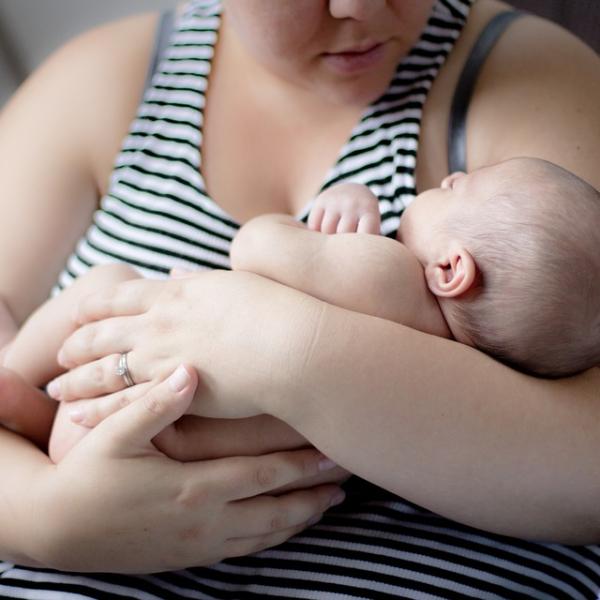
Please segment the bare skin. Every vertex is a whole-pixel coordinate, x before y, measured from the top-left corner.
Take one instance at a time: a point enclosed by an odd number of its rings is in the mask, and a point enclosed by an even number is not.
[[[420,448],[429,428],[448,432],[444,443],[428,445],[428,454],[438,476],[426,481],[419,477],[420,492],[409,482],[400,490],[384,475],[397,467],[381,464],[379,484],[412,497],[418,503],[428,503],[437,512],[486,528],[515,535],[574,542],[588,542],[597,539],[597,498],[596,439],[588,425],[597,421],[596,408],[591,401],[600,382],[600,372],[596,369],[579,377],[553,383],[532,379],[511,371],[468,348],[380,322],[373,326],[368,317],[329,307],[307,311],[321,316],[309,331],[317,332],[297,377],[327,389],[339,402],[332,401],[331,421],[326,425],[316,417],[320,412],[285,413],[284,420],[301,431],[312,442],[323,447],[353,472],[372,473],[372,458],[356,455],[344,442],[349,431],[360,430],[366,416],[360,409],[361,398],[371,397],[369,379],[359,379],[353,365],[369,362],[371,376],[381,382],[376,398],[388,407],[391,402],[398,407],[400,420],[408,425],[407,414],[413,415],[410,448]],[[530,17],[514,25],[494,51],[477,87],[469,119],[469,169],[523,154],[539,156],[565,166],[597,187],[600,183],[595,165],[600,125],[595,105],[600,93],[596,55],[555,26]],[[448,114],[450,99],[445,91],[458,74],[471,43],[489,17],[504,6],[495,2],[476,3],[463,40],[438,79],[426,109],[418,169],[420,189],[436,184],[447,174],[444,153],[446,128],[438,127]],[[222,207],[241,220],[252,216],[245,212],[253,199],[241,208],[234,203],[242,189],[255,190],[253,179],[245,180],[241,169],[240,188],[223,197]],[[347,396],[317,367],[337,355],[351,390]],[[269,210],[297,213],[303,205],[291,192]],[[424,413],[407,413],[397,401],[400,388],[422,408]],[[475,472],[480,479],[478,510],[473,508],[471,484],[463,486],[451,482],[468,481]],[[453,418],[448,423],[445,410],[449,381],[453,381]],[[583,429],[590,433],[580,437],[576,451],[570,444],[570,431]],[[334,443],[330,437],[333,423],[345,424],[338,430],[345,433]],[[389,421],[390,449],[398,434],[393,421]],[[397,362],[411,365],[389,380]],[[530,72],[538,72],[546,85],[533,84]],[[511,481],[511,487],[501,499],[502,481]],[[578,515],[562,512],[576,501]],[[472,441],[451,451],[455,439]],[[383,449],[376,454],[395,460],[393,452]],[[555,464],[564,465],[563,477],[556,476]],[[355,327],[364,328],[365,337],[354,337]],[[74,388],[83,377],[81,372],[70,380]],[[512,427],[516,413],[525,428]],[[497,445],[502,440],[510,440],[499,454]],[[305,182],[305,191],[315,188],[311,178]],[[332,347],[332,341],[343,338],[346,344]],[[556,456],[550,475],[548,455]],[[259,186],[258,203],[268,189]],[[523,465],[522,456],[529,456],[533,464]],[[581,70],[574,76],[571,64],[578,64]],[[385,358],[376,353],[376,349],[386,347]],[[486,389],[485,400],[480,398],[477,390]],[[77,360],[94,358],[84,352]],[[312,414],[315,421],[299,421]],[[373,348],[372,354],[365,356],[365,348]],[[297,179],[293,191],[303,186]],[[528,508],[524,508],[523,498],[529,498]],[[444,403],[439,408],[432,398]],[[330,161],[323,161],[322,172]],[[296,399],[296,406],[307,406]],[[578,465],[577,471],[566,464]]]
[[[600,417],[594,400],[600,381],[597,371],[551,385],[522,377],[500,367],[470,349],[348,311],[309,304],[302,326],[315,324],[310,356],[301,355],[298,375],[310,383],[309,398],[332,397],[330,417],[317,421],[317,405],[299,415],[282,406],[271,409],[315,444],[359,474],[370,471],[370,457],[354,455],[341,437],[328,435],[338,427],[353,439],[366,418],[359,408],[364,397],[397,404],[399,391],[422,411],[401,411],[407,455],[422,448],[427,431],[444,431],[420,458],[430,463],[436,476],[427,481],[407,469],[405,487],[417,502],[445,488],[446,492],[434,509],[460,519],[462,506],[480,507],[467,517],[475,524],[490,529],[572,541],[598,540],[597,468],[598,436],[592,426]],[[105,191],[114,156],[138,104],[157,16],[147,15],[102,28],[73,42],[33,78],[1,116],[0,159],[17,154],[28,155],[28,160],[2,173],[6,194],[21,199],[22,213],[6,213],[7,232],[29,231],[27,236],[0,236],[0,256],[21,256],[19,266],[8,263],[0,272],[0,290],[19,323],[44,299],[74,243],[89,222],[99,195]],[[477,87],[469,119],[469,169],[517,155],[531,154],[559,163],[598,187],[599,89],[597,59],[592,52],[550,24],[528,18],[514,25],[495,49]],[[331,121],[333,134],[307,164],[307,149],[321,130],[317,125],[290,147],[285,160],[305,166],[280,183],[278,170],[263,171],[260,182],[250,176],[253,167],[277,163],[286,128],[275,119],[273,131],[261,132],[272,156],[256,156],[260,164],[235,165],[235,140],[224,136],[221,141],[229,170],[239,168],[234,188],[221,186],[224,164],[213,146],[221,115],[208,111],[205,152],[212,157],[203,167],[210,191],[223,208],[241,222],[264,212],[297,213],[316,187],[360,112],[355,107],[335,111],[331,105],[309,106],[301,101],[287,108],[299,114],[313,111],[311,122]],[[470,46],[487,20],[505,5],[489,0],[478,0],[461,41],[435,83],[425,110],[417,174],[420,191],[436,184],[447,174],[444,152],[451,90]],[[28,473],[47,467],[43,454],[20,438],[2,430],[2,467],[18,517],[18,499],[32,495]],[[10,528],[0,529],[0,556],[31,557],[24,519],[16,518]],[[46,476],[34,491],[49,522],[62,522],[48,509],[60,510],[66,493]],[[474,473],[483,476],[479,498],[466,503],[457,482]],[[323,357],[337,360],[345,386],[340,387],[315,367]],[[69,568],[69,556],[54,562],[56,548],[46,548],[43,562]],[[295,308],[294,296],[276,295],[284,314]],[[218,275],[210,278],[233,298],[237,290]],[[395,381],[390,378],[392,356],[406,366]],[[351,367],[363,360],[370,380],[359,380]],[[227,85],[220,91],[217,85],[211,92],[213,107],[227,96]],[[441,406],[431,400],[446,398],[448,376],[453,375],[453,396]],[[535,460],[536,456],[554,456],[553,472]],[[64,96],[75,77],[83,94]],[[381,424],[383,456],[386,436],[398,435]],[[512,482],[504,495],[495,493],[501,481]],[[71,214],[68,232],[56,215]],[[156,567],[160,557],[147,555],[141,559]],[[38,165],[38,177],[31,181],[30,164]],[[268,110],[268,99],[262,98],[256,111]],[[571,431],[583,432],[573,449]],[[455,438],[469,441],[449,452]],[[531,456],[531,465],[521,466],[521,456]],[[25,148],[25,140],[36,138],[39,144]],[[7,522],[14,514],[2,512],[0,521]],[[487,389],[484,402],[478,403],[480,389]],[[455,409],[450,417],[444,411],[448,403]],[[229,110],[235,109],[236,98],[229,97]],[[38,215],[37,226],[26,215],[34,213]],[[96,119],[99,105],[107,119]],[[398,466],[381,463],[381,472]],[[523,509],[522,498],[530,498],[528,509]],[[443,370],[432,369],[431,364],[446,365]],[[358,409],[347,414],[348,402]],[[389,487],[384,475],[378,483]],[[37,257],[51,257],[42,264]]]
[[[157,14],[146,14],[100,28],[78,38],[56,53],[16,94],[0,115],[0,156],[27,156],[23,162],[5,161],[3,197],[20,197],[18,209],[10,202],[3,215],[3,226],[12,234],[0,236],[1,256],[20,256],[20,261],[7,261],[0,271],[0,291],[17,326],[47,297],[72,247],[88,226],[100,196],[105,193],[112,162],[138,104],[154,38]],[[10,372],[0,373],[0,387],[10,398],[2,404],[1,419],[12,431],[0,428],[5,486],[0,520],[7,524],[0,534],[0,558],[21,564],[54,566],[59,569],[148,571],[187,566],[254,551],[262,541],[268,545],[279,543],[306,525],[306,521],[320,514],[339,490],[336,485],[327,485],[282,496],[277,507],[264,504],[253,509],[264,517],[264,531],[231,548],[226,540],[246,535],[247,513],[240,503],[231,504],[229,514],[219,513],[222,525],[229,524],[230,531],[214,522],[215,529],[206,532],[205,540],[221,554],[212,553],[200,537],[176,538],[178,565],[166,559],[160,544],[139,546],[139,567],[127,563],[129,541],[115,542],[109,548],[88,554],[82,551],[108,524],[98,521],[76,531],[69,545],[63,519],[69,519],[67,480],[74,480],[81,468],[99,473],[111,462],[91,442],[57,472],[46,455],[34,446],[46,447],[55,408],[38,391]],[[279,421],[267,416],[232,424],[213,421],[208,432],[206,420],[187,421],[176,430],[168,429],[157,441],[159,448],[179,460],[255,455],[257,465],[238,463],[239,473],[252,478],[253,469],[273,471],[278,481],[269,482],[268,487],[279,490],[313,485],[314,475],[308,473],[310,456],[317,472],[320,454],[312,449],[284,455],[277,450],[307,447],[304,438]],[[160,468],[173,473],[169,495],[183,487],[190,476],[166,463],[142,470],[132,462],[128,468],[142,479],[122,491],[107,485],[105,492],[117,505],[128,505],[127,490],[156,482]],[[180,522],[184,529],[208,523],[229,503],[223,489],[208,483],[204,515],[182,514]],[[160,503],[145,502],[149,511],[135,523],[127,524],[138,544],[153,512],[156,519],[165,507],[164,496],[156,489]],[[227,475],[223,469],[235,463],[198,463],[198,481],[217,481]],[[31,527],[30,509],[33,502],[46,528]],[[74,79],[81,83],[81,93],[64,95]],[[239,488],[232,493],[239,498],[246,496],[241,478]],[[271,435],[267,444],[259,440],[266,427]],[[32,411],[42,410],[45,418],[31,419]],[[39,165],[34,179],[29,172],[32,162]],[[97,436],[101,446],[111,436]],[[182,448],[182,433],[191,441]],[[326,480],[341,480],[340,471]],[[98,106],[102,107],[103,119],[97,119]],[[80,493],[85,494],[86,482],[81,481]],[[114,124],[113,129],[102,126],[102,121]],[[24,434],[33,444],[11,432]],[[27,139],[36,139],[36,145],[28,145]],[[36,472],[35,487],[29,478]],[[257,493],[245,487],[250,496]],[[131,36],[139,41],[133,46]],[[12,318],[5,321],[12,328]]]

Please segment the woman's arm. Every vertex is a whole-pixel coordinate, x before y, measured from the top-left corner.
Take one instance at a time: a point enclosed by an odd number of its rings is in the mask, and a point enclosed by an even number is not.
[[[272,497],[273,492],[282,487],[330,468],[319,453],[312,449],[277,453],[264,456],[232,458],[183,464],[170,460],[152,447],[151,439],[183,414],[192,399],[197,380],[192,371],[183,379],[170,379],[152,387],[141,401],[125,409],[103,423],[78,444],[60,465],[52,465],[47,457],[22,438],[0,429],[2,485],[0,489],[0,558],[20,564],[89,572],[145,573],[213,563],[228,557],[251,553],[282,542],[307,526],[307,522],[343,498],[335,485],[325,485]]]
[[[306,384],[306,393],[273,411],[348,469],[433,510],[481,528],[517,536],[580,543],[600,541],[600,368],[562,381],[546,381],[519,374],[468,347],[327,306],[316,330],[310,355],[299,375]],[[502,38],[483,68],[469,111],[467,150],[470,170],[515,156],[537,156],[559,163],[600,188],[600,58],[570,34],[546,21],[528,16],[514,24]],[[431,146],[445,148],[447,127],[443,121],[431,137],[421,140],[420,156],[429,158]],[[435,84],[429,109],[437,109],[436,98],[446,95],[453,78],[446,73]],[[366,426],[373,432],[369,445],[357,450],[347,440],[364,439]],[[443,163],[439,172],[420,187],[437,186],[445,171]],[[475,21],[484,14],[477,5],[473,10]]]
[[[273,411],[350,470],[375,481],[432,510],[479,527],[516,536],[579,543],[600,541],[600,368],[563,381],[545,381],[516,373],[471,348],[328,307],[321,319],[301,374],[307,394]],[[470,170],[515,156],[534,155],[561,164],[600,189],[600,60],[589,48],[559,27],[541,19],[527,17],[515,23],[502,38],[483,68],[469,111],[467,149]],[[446,126],[443,121],[429,139],[422,140],[421,156],[429,157],[432,144],[445,149]],[[366,426],[379,447],[352,448],[348,440],[364,438]],[[431,108],[436,109],[436,96],[447,94],[448,72],[434,85]],[[446,170],[441,170],[421,187],[437,185]]]
[[[314,479],[323,457],[312,449],[186,464],[168,459],[147,442],[186,409],[177,402],[177,394],[164,388],[159,395],[145,395],[139,406],[141,412],[125,414],[97,436],[92,432],[59,467],[51,464],[47,456],[24,438],[0,427],[0,559],[27,565],[94,571],[146,572],[204,564],[282,542],[325,510],[338,488],[331,484],[274,498],[260,494]],[[108,181],[109,168],[139,100],[153,37],[156,14],[128,19],[82,36],[59,52],[28,81],[0,115],[0,295],[20,324],[47,296],[69,252],[90,221],[99,193]],[[0,421],[44,447],[52,420],[54,404],[14,374],[0,370]],[[168,537],[174,545],[170,548],[164,544]]]
[[[400,325],[330,306],[265,280],[241,278],[239,273],[214,274],[204,288],[196,281],[177,282],[186,292],[152,300],[143,290],[135,301],[147,320],[147,332],[136,331],[131,319],[107,320],[105,336],[97,336],[101,330],[89,330],[78,340],[87,344],[85,351],[72,347],[71,359],[80,364],[120,349],[109,344],[119,336],[129,345],[136,376],[151,378],[153,371],[167,369],[179,352],[209,375],[205,401],[240,403],[250,398],[293,426],[343,466],[440,513],[486,529],[517,536],[577,543],[600,541],[600,427],[600,369],[561,381],[546,381],[519,374],[468,347],[411,330]],[[515,25],[495,52],[508,52],[505,58],[496,53],[497,72],[491,61],[478,88],[469,121],[470,168],[512,156],[532,154],[563,164],[598,187],[600,76],[597,57],[552,25],[529,18]],[[109,297],[102,311],[90,310],[91,319],[123,314],[123,305],[130,309],[133,290],[128,289],[124,305]],[[151,348],[158,330],[171,346],[160,355]],[[436,185],[446,173],[444,163],[431,178]],[[452,87],[438,88],[437,95],[450,96]],[[445,130],[441,129],[437,147],[445,147]],[[76,388],[78,374],[69,382]]]
[[[314,326],[309,355],[302,357],[301,369],[293,375],[305,384],[292,397],[285,395],[274,399],[269,412],[296,428],[319,449],[351,471],[414,502],[460,522],[503,534],[571,543],[597,543],[600,539],[600,435],[600,368],[564,381],[547,381],[519,374],[469,347],[417,332],[398,325],[327,306]],[[359,446],[351,440],[367,440]]]
[[[9,102],[0,116],[0,179],[2,183],[0,194],[0,295],[19,324],[47,297],[67,256],[91,219],[97,198],[87,150],[82,141],[82,109],[78,95],[69,93],[75,80],[85,89],[77,75],[75,50],[72,46],[63,49],[30,78]]]
[[[106,184],[115,153],[138,103],[153,37],[153,25],[157,15],[148,14],[134,17],[84,33],[53,54],[22,86],[0,114],[0,294],[10,316],[18,326],[46,299],[77,240],[89,225],[101,191]],[[0,399],[0,413],[10,415],[9,425],[37,442],[50,433],[34,425],[25,404],[17,414],[15,403],[5,396]],[[130,41],[133,37],[138,41],[133,52]],[[48,419],[43,418],[39,424],[47,427]]]
[[[391,322],[329,305],[292,289],[249,273],[216,272],[164,283],[161,292],[141,280],[85,301],[81,316],[84,321],[103,319],[80,328],[63,346],[63,363],[68,366],[83,365],[60,378],[60,399],[100,396],[106,387],[101,378],[92,379],[91,374],[101,372],[104,358],[97,363],[90,361],[126,350],[135,380],[148,381],[172,368],[177,362],[191,362],[200,371],[202,384],[192,406],[192,413],[231,418],[267,413],[285,421],[341,466],[420,505],[467,524],[508,535],[573,543],[600,541],[600,437],[599,368],[570,379],[547,381],[520,374],[467,346],[422,333]],[[125,391],[106,400],[122,406]]]

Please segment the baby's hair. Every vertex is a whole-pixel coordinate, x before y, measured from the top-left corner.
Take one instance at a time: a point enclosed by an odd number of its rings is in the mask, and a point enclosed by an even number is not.
[[[482,214],[448,226],[462,239],[478,266],[477,284],[467,294],[451,303],[449,316],[479,349],[522,371],[547,377],[568,376],[600,364],[600,194],[592,186],[566,170],[551,163],[537,159],[527,159],[527,174],[507,180],[503,190],[481,203]]]

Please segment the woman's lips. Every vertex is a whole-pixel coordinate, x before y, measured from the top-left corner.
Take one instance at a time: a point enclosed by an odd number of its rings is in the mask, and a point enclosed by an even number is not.
[[[342,74],[353,74],[372,67],[383,57],[385,47],[383,43],[378,43],[364,50],[354,51],[347,51],[336,53],[325,53],[323,56],[325,63],[332,69]]]

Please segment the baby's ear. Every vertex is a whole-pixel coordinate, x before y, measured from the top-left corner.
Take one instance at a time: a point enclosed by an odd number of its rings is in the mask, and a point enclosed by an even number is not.
[[[475,261],[470,253],[464,247],[457,246],[452,249],[441,259],[435,262],[428,264],[425,268],[425,274],[427,283],[430,290],[435,296],[448,298],[457,297],[467,292],[473,285],[475,281],[477,273],[477,267]]]

